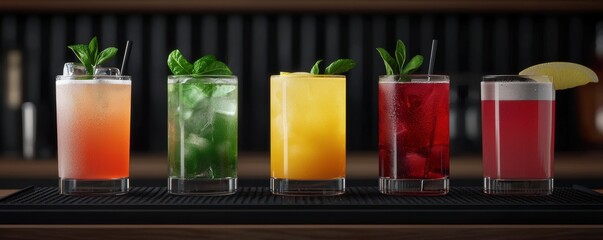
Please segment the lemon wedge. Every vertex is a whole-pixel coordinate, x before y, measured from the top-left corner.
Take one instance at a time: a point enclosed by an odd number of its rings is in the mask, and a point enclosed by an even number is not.
[[[555,90],[559,90],[571,88],[587,84],[591,82],[595,83],[598,82],[598,78],[594,71],[582,65],[566,62],[550,62],[532,66],[525,69],[520,72],[519,75],[547,75],[553,83]]]
[[[280,72],[281,77],[282,76],[293,75],[309,75],[312,73],[306,72]]]

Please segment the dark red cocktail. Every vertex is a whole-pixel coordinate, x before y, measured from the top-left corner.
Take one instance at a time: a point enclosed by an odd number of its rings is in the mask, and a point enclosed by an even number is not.
[[[433,75],[412,75],[408,76],[381,76],[378,84],[379,112],[379,130],[380,192],[388,194],[431,195],[442,195],[448,193],[449,157],[449,81],[447,76]]]

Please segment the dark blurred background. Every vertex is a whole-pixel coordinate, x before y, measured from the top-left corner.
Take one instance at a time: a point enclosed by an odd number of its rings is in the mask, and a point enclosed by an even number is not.
[[[166,77],[170,74],[166,63],[168,53],[177,47],[191,60],[206,54],[213,54],[227,63],[239,78],[239,139],[241,152],[269,152],[269,76],[280,71],[308,71],[316,59],[353,58],[358,66],[347,74],[347,147],[349,152],[377,151],[377,77],[386,72],[375,48],[382,47],[393,50],[397,38],[405,41],[410,55],[421,54],[428,57],[432,38],[439,41],[434,73],[451,75],[451,155],[479,155],[481,151],[480,101],[479,84],[482,76],[488,74],[514,74],[531,65],[552,61],[568,61],[586,65],[602,73],[603,45],[603,2],[592,0],[566,1],[370,1],[366,0],[284,1],[261,0],[255,1],[224,0],[220,1],[79,1],[6,0],[0,3],[0,97],[2,103],[0,122],[0,156],[24,156],[39,158],[55,158],[56,152],[55,76],[61,74],[63,62],[78,61],[66,45],[88,42],[93,36],[98,36],[100,47],[117,46],[120,50],[118,58],[104,65],[119,66],[126,40],[134,41],[127,73],[133,76],[131,148],[133,154],[164,154],[166,150]],[[556,151],[561,152],[597,152],[603,148],[603,83],[557,92]],[[31,118],[24,110],[35,109],[35,117]],[[426,63],[419,72],[427,72]]]

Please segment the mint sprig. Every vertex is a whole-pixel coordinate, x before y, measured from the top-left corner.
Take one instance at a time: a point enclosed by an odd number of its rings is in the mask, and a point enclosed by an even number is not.
[[[316,61],[312,68],[311,69],[310,73],[313,74],[319,74],[320,70],[319,68],[319,64],[324,60],[321,59],[317,61]]]
[[[213,55],[206,55],[198,59],[192,65],[177,48],[169,54],[167,63],[173,75],[190,75],[194,76],[209,75],[233,75],[233,74],[229,67],[224,63],[220,61]],[[204,84],[197,86],[206,96],[213,97],[222,96],[234,90],[234,87],[220,87],[214,84]]]
[[[186,59],[178,49],[171,51],[168,57],[167,64],[173,75],[231,75],[233,74],[229,67],[224,63],[216,59],[216,57],[212,55],[206,55],[202,57],[197,60],[192,64]]]
[[[104,62],[115,56],[117,53],[118,49],[114,47],[110,47],[103,50],[99,53],[98,46],[98,41],[96,36],[91,39],[88,45],[82,44],[71,45],[67,47],[72,50],[76,56],[84,66],[88,75],[93,75],[94,67],[98,66]]]
[[[390,55],[384,48],[375,48],[378,52],[383,60],[385,67],[387,75],[402,75],[411,74],[420,68],[422,64],[424,59],[422,55],[416,55],[405,65],[406,61],[407,53],[405,44],[401,40],[397,40],[395,52],[395,58]]]
[[[347,72],[356,66],[356,62],[351,59],[338,59],[327,66],[324,71],[324,74],[331,75],[335,75]],[[310,73],[313,74],[320,74],[319,64],[324,60],[320,60],[316,61],[312,68],[311,69]]]

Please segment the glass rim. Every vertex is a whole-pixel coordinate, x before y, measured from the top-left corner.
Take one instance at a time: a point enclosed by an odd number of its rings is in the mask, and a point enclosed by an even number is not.
[[[502,74],[500,75],[486,75],[482,76],[482,82],[513,82],[518,83],[516,82],[535,83],[552,83],[552,78],[547,75],[522,75],[506,74]],[[516,78],[517,79],[512,79],[512,78]],[[528,80],[532,80],[533,81],[528,81]]]
[[[405,74],[399,75],[380,75],[378,81],[380,83],[405,83],[403,84],[410,83],[450,83],[450,79],[448,75],[420,74]],[[399,81],[396,79],[402,77],[409,77],[411,81]]]
[[[57,75],[56,78],[57,81],[62,80],[67,80],[86,81],[110,80],[131,81],[132,76],[127,75]]]
[[[189,74],[185,75],[168,75],[168,78],[239,78],[235,75],[202,75]]]
[[[346,78],[346,75],[342,75],[324,74],[294,74],[282,75],[278,74],[280,75],[271,75],[271,77],[283,77],[302,78],[306,78],[310,77],[315,78]]]
[[[384,74],[386,75],[379,75],[380,78],[383,77],[403,76],[421,77],[442,77],[449,78],[449,75],[435,74],[394,74],[390,75]]]
[[[235,75],[168,75],[167,80],[168,84],[179,84],[194,83],[217,84],[221,84],[238,85],[239,81],[238,77]]]

